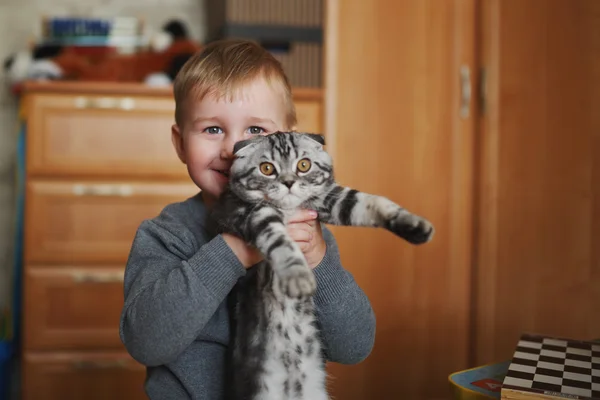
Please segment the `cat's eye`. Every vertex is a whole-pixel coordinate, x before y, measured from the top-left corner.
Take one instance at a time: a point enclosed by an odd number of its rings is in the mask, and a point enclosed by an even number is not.
[[[297,168],[299,172],[303,172],[304,173],[309,171],[311,167],[311,163],[309,159],[301,159],[297,164]]]
[[[260,164],[260,169],[261,173],[267,176],[273,175],[275,172],[275,168],[273,164],[268,162],[264,162]]]

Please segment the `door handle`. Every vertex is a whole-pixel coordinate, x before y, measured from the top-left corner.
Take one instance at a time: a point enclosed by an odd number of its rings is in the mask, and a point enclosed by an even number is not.
[[[71,273],[71,276],[74,281],[78,283],[114,283],[123,282],[124,277],[122,272],[104,272],[76,271]]]
[[[133,195],[133,189],[131,185],[124,184],[120,185],[116,184],[91,184],[89,185],[81,184],[74,185],[72,190],[74,195],[81,196],[112,196],[125,197]]]
[[[469,117],[470,112],[470,108],[472,93],[471,74],[469,66],[463,64],[460,68],[460,108],[459,112],[461,118],[465,119]]]

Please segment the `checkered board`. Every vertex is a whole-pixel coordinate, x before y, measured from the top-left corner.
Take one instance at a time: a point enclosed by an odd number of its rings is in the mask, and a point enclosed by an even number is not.
[[[555,338],[545,336],[524,334],[520,339],[510,364],[502,386],[502,392],[518,392],[576,399],[600,399],[600,343],[596,343]]]

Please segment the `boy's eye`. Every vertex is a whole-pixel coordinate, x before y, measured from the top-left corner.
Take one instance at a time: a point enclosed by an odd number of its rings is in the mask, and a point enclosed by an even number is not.
[[[252,126],[248,128],[249,133],[252,134],[260,134],[265,132],[266,131],[262,128],[257,126]]]
[[[222,132],[221,128],[213,126],[214,127],[209,127],[204,130],[206,132],[210,134],[217,134],[222,133]]]

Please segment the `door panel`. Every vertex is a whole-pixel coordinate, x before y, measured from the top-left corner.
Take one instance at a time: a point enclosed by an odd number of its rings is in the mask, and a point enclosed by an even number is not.
[[[600,189],[600,2],[593,0],[564,1],[560,0],[486,0],[482,12],[483,39],[483,61],[487,71],[487,110],[482,121],[481,175],[477,271],[476,360],[479,364],[510,358],[520,333],[527,331],[589,340],[600,336]]]
[[[327,102],[330,115],[326,125],[338,181],[357,189],[385,196],[432,221],[437,230],[432,242],[422,246],[413,246],[382,230],[341,227],[334,227],[345,267],[351,271],[372,302],[377,318],[377,335],[374,349],[370,357],[361,364],[352,366],[330,365],[333,396],[345,400],[374,398],[432,399],[448,397],[447,375],[467,366],[469,335],[469,310],[471,255],[473,132],[472,114],[460,117],[459,67],[462,63],[472,68],[473,56],[474,2],[468,1],[406,0],[402,1],[364,0],[343,0],[330,4],[328,30],[329,65],[336,70],[328,73]]]

